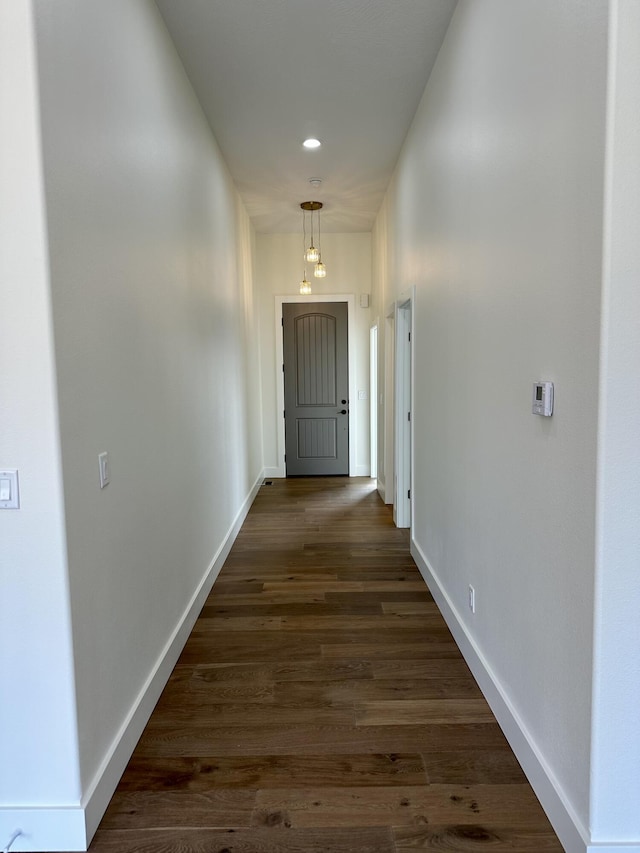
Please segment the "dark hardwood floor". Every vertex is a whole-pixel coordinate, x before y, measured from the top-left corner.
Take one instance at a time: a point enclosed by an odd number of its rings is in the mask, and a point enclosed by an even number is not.
[[[133,756],[90,848],[93,853],[367,853],[424,849],[446,851],[563,851],[468,669],[409,553],[407,531],[398,530],[368,479],[310,478],[278,481],[263,486]]]

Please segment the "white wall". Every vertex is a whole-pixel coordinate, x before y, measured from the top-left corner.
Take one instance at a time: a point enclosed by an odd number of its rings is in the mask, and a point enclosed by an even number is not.
[[[66,572],[64,522],[47,262],[47,246],[39,142],[37,83],[29,4],[2,3],[0,9],[0,249],[0,468],[19,468],[21,509],[0,511],[0,675],[0,846],[4,848],[14,830],[31,830],[36,844],[44,837],[39,833],[40,807],[55,808],[80,801],[80,790],[69,601]],[[31,805],[35,814],[27,828],[23,815],[12,806]]]
[[[377,311],[395,294],[415,285],[415,338],[413,548],[457,631],[541,773],[538,788],[565,816],[570,839],[588,838],[590,814],[590,758],[599,356],[607,45],[607,2],[461,0],[416,116],[375,231]],[[556,408],[550,420],[531,415],[531,384],[540,378],[555,382]],[[468,584],[476,588],[476,615],[467,606]]]
[[[277,383],[281,381],[281,365],[276,364],[275,295],[299,295],[299,284],[303,274],[302,233],[298,235],[278,234],[256,234],[256,271],[255,275],[260,332],[260,346],[262,370],[263,439],[265,468],[271,476],[283,476],[283,458],[279,457],[277,436],[282,424],[282,407],[277,404]],[[371,308],[361,308],[359,304],[360,293],[371,294],[371,234],[365,233],[322,234],[323,259],[329,272],[324,280],[313,278],[310,267],[306,273],[311,282],[314,294],[353,294],[355,298],[355,340],[348,343],[355,362],[357,390],[369,391],[369,330],[372,320]],[[369,447],[369,400],[351,400],[350,411],[356,415],[356,429],[350,434],[350,441],[356,440],[356,465],[352,475],[367,476],[370,470]]]
[[[640,54],[637,49],[640,30],[640,5],[634,0],[617,0],[612,5],[610,32],[610,60],[604,259],[603,269],[601,381],[600,398],[598,527],[597,548],[591,816],[592,838],[597,842],[613,840],[635,842],[640,851],[640,714],[640,578],[640,286],[640,165]]]
[[[3,772],[7,805],[82,805],[90,836],[202,601],[262,474],[260,377],[253,297],[253,238],[250,224],[153,2],[62,0],[53,4],[35,1],[50,282],[49,294],[37,171],[33,93],[19,116],[29,156],[25,224],[19,246],[29,245],[30,257],[18,257],[7,305],[21,324],[15,359],[7,370],[6,388],[18,395],[19,413],[3,464],[22,468],[23,510],[1,516],[16,547],[9,592],[15,587],[16,636],[9,635],[11,691],[17,709],[8,722],[15,749],[38,758],[25,772],[24,786]],[[54,840],[53,824],[34,840],[31,812],[24,813],[22,828],[33,836],[11,849],[77,849],[78,837]],[[63,520],[53,376],[54,360],[47,310],[52,305],[65,516]],[[98,452],[111,454],[111,483],[101,492],[98,483]],[[65,521],[74,669],[71,665],[64,528]],[[29,33],[24,31],[20,50],[29,46]],[[58,753],[66,751],[63,777]],[[47,648],[35,667],[36,651]],[[16,177],[14,195],[23,189]]]

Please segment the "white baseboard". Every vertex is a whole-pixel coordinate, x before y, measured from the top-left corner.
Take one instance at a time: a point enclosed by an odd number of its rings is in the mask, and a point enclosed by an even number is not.
[[[594,843],[590,843],[587,847],[587,853],[640,853],[640,844],[635,842],[631,843],[624,843],[596,842]]]
[[[411,540],[411,553],[463,655],[550,821],[564,848],[569,853],[640,853],[640,848],[611,845],[589,845],[589,834],[571,807],[527,729],[510,702],[508,692],[500,682],[464,625],[454,605],[441,585],[437,576],[412,535]]]
[[[356,465],[350,470],[349,477],[370,477],[370,467],[367,463],[366,465]]]
[[[377,490],[384,504],[386,504],[386,491],[385,482],[382,478],[378,477],[377,480]]]
[[[0,844],[4,850],[15,833],[20,832],[11,845],[11,853],[20,853],[20,851],[39,851],[45,853],[52,851],[86,851],[89,843],[86,834],[84,811],[81,807],[36,806],[19,808],[0,808]]]
[[[86,851],[147,722],[174,667],[205,601],[265,477],[263,470],[247,496],[181,617],[171,634],[95,776],[77,808],[44,807],[15,809],[0,809],[0,844],[6,845],[14,832],[25,826],[29,826],[29,835],[20,835],[11,846],[11,853],[28,851]]]
[[[285,478],[286,474],[285,470],[283,466],[279,467],[265,467],[263,474],[264,478]]]

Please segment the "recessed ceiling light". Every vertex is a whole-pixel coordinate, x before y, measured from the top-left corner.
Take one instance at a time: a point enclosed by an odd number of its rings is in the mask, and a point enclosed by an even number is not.
[[[320,147],[322,143],[318,139],[314,138],[308,138],[303,142],[303,146],[308,149],[316,149]]]

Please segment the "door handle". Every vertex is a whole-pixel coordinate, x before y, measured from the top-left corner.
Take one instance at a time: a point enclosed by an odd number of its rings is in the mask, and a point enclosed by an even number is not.
[[[341,415],[347,414],[347,410],[345,409],[341,409],[343,410],[340,410],[339,414],[343,414]]]

